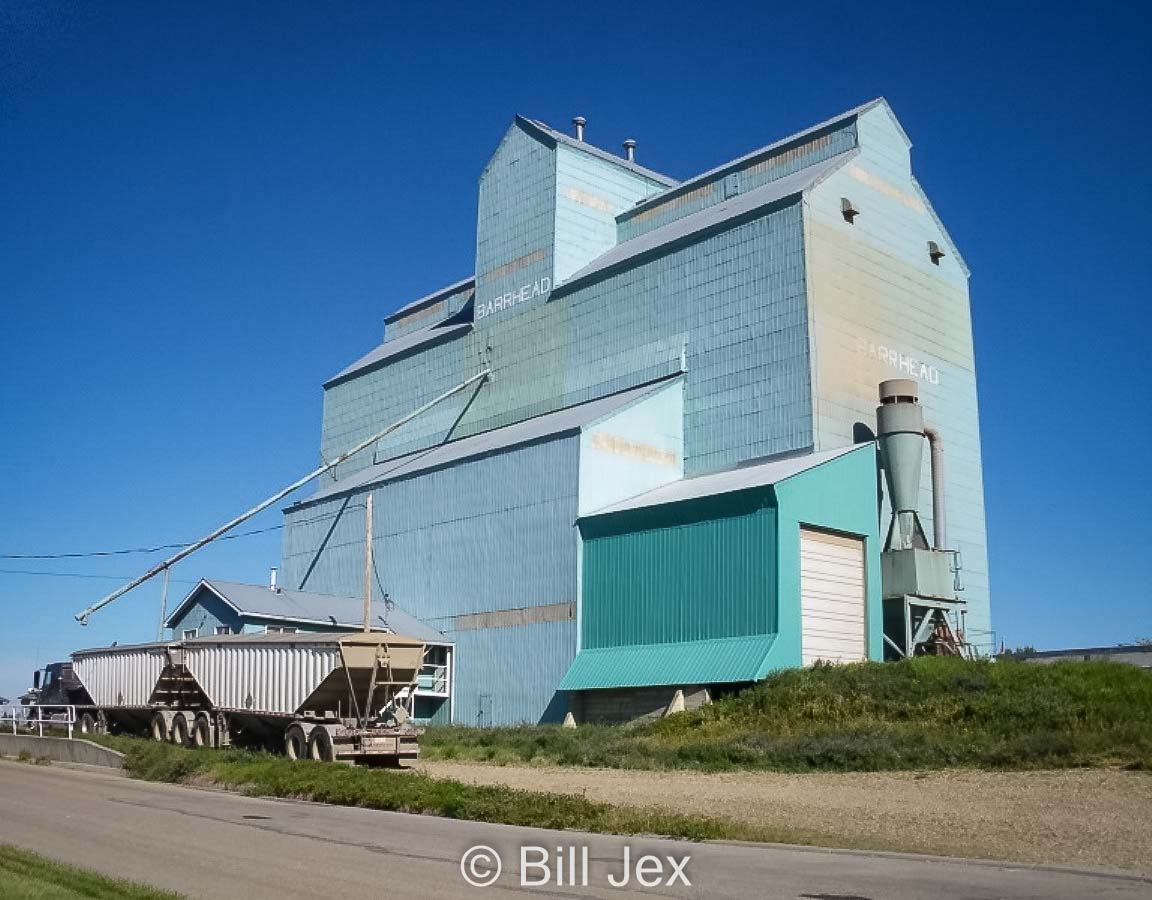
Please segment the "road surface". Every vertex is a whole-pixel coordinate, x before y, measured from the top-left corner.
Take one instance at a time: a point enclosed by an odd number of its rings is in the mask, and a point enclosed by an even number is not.
[[[183,892],[189,897],[251,900],[301,898],[500,898],[524,893],[553,897],[722,897],[778,900],[1018,900],[1038,898],[1116,900],[1152,897],[1152,882],[1139,878],[919,857],[868,854],[775,846],[719,843],[704,844],[550,831],[268,799],[136,781],[114,772],[0,761],[0,840],[91,869]],[[461,871],[461,855],[476,845],[487,845],[503,857],[503,870],[492,887],[470,887]],[[466,872],[478,881],[493,874],[492,862],[480,855]],[[625,887],[613,888],[607,878],[622,879],[626,851],[631,878]],[[588,856],[587,887],[581,885],[584,847]],[[521,847],[541,847],[527,852],[528,867],[520,866]],[[557,846],[566,865],[558,884]],[[546,884],[522,888],[521,877]],[[639,857],[653,856],[637,870]],[[654,887],[640,886],[639,876]]]

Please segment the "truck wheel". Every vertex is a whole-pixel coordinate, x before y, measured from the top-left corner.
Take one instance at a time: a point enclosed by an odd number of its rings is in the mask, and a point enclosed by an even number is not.
[[[211,748],[213,744],[212,735],[212,729],[210,720],[206,712],[197,714],[193,723],[191,736],[193,746],[197,748]]]
[[[173,743],[179,746],[190,746],[190,727],[185,713],[177,713],[173,719],[171,733],[171,739]]]
[[[320,726],[313,729],[308,741],[309,757],[314,760],[329,762],[335,761],[335,751],[331,736],[325,727]]]
[[[97,732],[96,721],[90,712],[83,712],[76,723],[76,729],[80,734],[89,735],[93,734]]]
[[[284,741],[284,753],[291,760],[299,760],[308,758],[308,752],[309,742],[303,729],[299,724],[293,723],[285,730]]]
[[[150,736],[154,741],[163,743],[169,741],[169,730],[167,720],[161,712],[156,712],[152,718],[150,726]]]

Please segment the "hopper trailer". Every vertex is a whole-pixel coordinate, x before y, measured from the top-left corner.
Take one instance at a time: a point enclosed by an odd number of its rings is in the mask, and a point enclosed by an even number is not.
[[[416,681],[425,650],[423,641],[381,632],[301,633],[207,636],[174,641],[84,650],[72,654],[73,671],[92,701],[79,717],[79,730],[148,733],[153,739],[197,747],[221,747],[237,743],[282,746],[288,757],[370,764],[396,764],[417,758],[420,730],[409,723]]]

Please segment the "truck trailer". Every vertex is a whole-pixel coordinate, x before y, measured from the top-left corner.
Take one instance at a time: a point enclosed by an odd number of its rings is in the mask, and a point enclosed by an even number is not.
[[[290,758],[369,764],[397,764],[418,757],[420,729],[409,724],[411,708],[425,647],[423,641],[382,632],[352,633],[299,633],[207,636],[173,641],[82,650],[72,654],[72,670],[91,702],[77,708],[77,729],[82,733],[116,732],[149,734],[154,740],[196,747],[222,747],[234,744],[281,746]]]

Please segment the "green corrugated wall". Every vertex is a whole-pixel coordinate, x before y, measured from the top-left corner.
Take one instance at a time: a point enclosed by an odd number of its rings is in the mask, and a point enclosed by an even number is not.
[[[583,566],[582,648],[681,642],[776,632],[776,513],[769,488],[617,513],[582,522]]]

